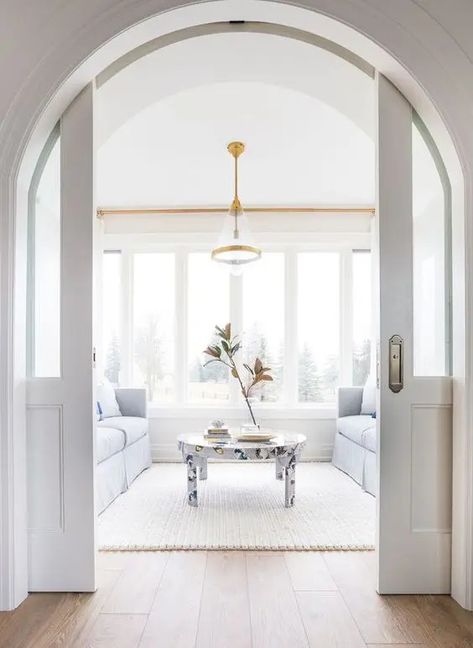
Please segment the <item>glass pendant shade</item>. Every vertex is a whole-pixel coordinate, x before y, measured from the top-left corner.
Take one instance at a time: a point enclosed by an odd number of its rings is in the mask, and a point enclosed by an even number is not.
[[[241,265],[252,262],[260,258],[261,254],[261,250],[255,245],[248,226],[248,219],[241,208],[237,209],[232,207],[229,211],[225,218],[222,230],[216,247],[212,252],[212,259],[218,262]]]
[[[238,157],[244,152],[244,145],[239,142],[233,142],[228,145],[228,149],[235,159],[235,196],[229,211],[225,217],[223,227],[217,245],[212,251],[211,255],[212,259],[218,262],[228,264],[234,268],[258,260],[261,256],[262,252],[255,244],[251,235],[247,218],[241,206],[238,196]]]

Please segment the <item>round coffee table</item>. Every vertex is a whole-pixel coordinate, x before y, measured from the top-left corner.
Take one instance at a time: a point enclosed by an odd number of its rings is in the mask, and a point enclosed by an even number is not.
[[[178,437],[178,446],[182,453],[183,459],[187,466],[187,478],[188,504],[194,507],[198,506],[197,483],[197,469],[199,469],[199,478],[203,480],[207,479],[207,465],[208,459],[245,461],[250,460],[268,461],[275,460],[276,474],[276,479],[285,480],[285,506],[290,507],[294,505],[295,495],[295,467],[307,438],[301,434],[296,434],[275,430],[273,438],[269,441],[239,441],[235,438],[221,441],[206,438],[201,434],[183,434]]]

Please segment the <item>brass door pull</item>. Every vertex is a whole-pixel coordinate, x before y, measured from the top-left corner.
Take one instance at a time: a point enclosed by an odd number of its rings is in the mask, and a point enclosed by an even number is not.
[[[393,335],[389,341],[389,387],[392,392],[397,393],[403,389],[403,340],[401,336],[397,335]]]

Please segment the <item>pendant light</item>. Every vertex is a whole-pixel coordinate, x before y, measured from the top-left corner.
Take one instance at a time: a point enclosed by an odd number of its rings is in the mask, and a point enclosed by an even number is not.
[[[211,256],[214,261],[227,264],[234,270],[238,270],[239,266],[253,262],[261,258],[262,251],[253,242],[248,225],[247,218],[242,208],[238,195],[238,159],[245,149],[245,145],[241,142],[231,142],[227,148],[229,152],[234,158],[234,197],[228,213],[225,218],[224,224],[219,239],[217,246],[212,251]]]

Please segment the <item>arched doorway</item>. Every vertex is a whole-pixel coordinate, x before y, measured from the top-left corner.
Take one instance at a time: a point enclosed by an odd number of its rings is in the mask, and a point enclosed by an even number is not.
[[[31,153],[32,157],[30,159],[30,163],[33,159],[35,154]],[[19,200],[19,204],[21,205],[21,197],[20,195],[18,196]],[[21,475],[19,473],[18,475],[19,479],[21,479]],[[21,242],[22,241],[19,241],[19,245]],[[26,169],[24,167],[25,171],[26,173]],[[45,123],[44,121],[43,124]],[[27,162],[26,158],[25,159]]]

